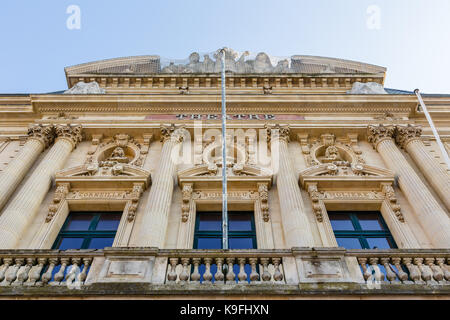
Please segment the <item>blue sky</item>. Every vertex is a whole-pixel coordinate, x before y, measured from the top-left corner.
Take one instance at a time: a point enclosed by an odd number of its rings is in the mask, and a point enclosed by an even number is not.
[[[87,0],[3,0],[0,4],[1,66],[0,93],[41,93],[67,89],[63,67],[95,60],[125,56],[156,54],[171,58],[186,58],[192,51],[208,52],[226,46],[239,51],[266,52],[273,55],[286,56],[297,54],[326,56],[360,61],[387,67],[386,87],[408,90],[419,88],[426,93],[450,93],[450,82],[447,77],[450,70],[450,0],[368,0],[279,0],[275,1],[257,0],[183,0],[148,1],[130,0],[125,1]],[[81,29],[67,29],[66,22],[70,15],[66,12],[68,5],[78,5],[81,11]],[[375,4],[379,14],[366,10]]]

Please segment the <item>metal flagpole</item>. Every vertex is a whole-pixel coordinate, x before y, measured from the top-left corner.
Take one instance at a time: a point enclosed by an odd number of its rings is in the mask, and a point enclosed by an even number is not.
[[[445,148],[441,141],[441,140],[432,120],[430,115],[418,89],[415,89],[414,91],[417,97],[426,117],[431,128],[435,138],[438,144],[445,161],[449,170],[450,170],[450,162],[449,157]]]
[[[227,202],[227,171],[226,159],[227,155],[226,150],[226,108],[225,85],[225,49],[221,49],[222,57],[221,55],[222,67],[221,81],[222,95],[222,200],[222,235],[223,233],[222,242],[222,249],[228,249],[228,225]]]

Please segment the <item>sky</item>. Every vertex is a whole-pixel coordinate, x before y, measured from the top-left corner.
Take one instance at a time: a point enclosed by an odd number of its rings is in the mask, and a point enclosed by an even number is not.
[[[413,91],[416,87],[425,93],[450,93],[450,4],[450,0],[275,0],[163,0],[131,0],[123,1],[101,0],[2,0],[0,4],[0,93],[44,93],[67,89],[64,67],[97,60],[126,56],[155,54],[169,58],[187,58],[191,52],[210,52],[225,46],[238,51],[265,52],[273,56],[314,55],[354,60],[387,67],[385,87]],[[72,10],[73,6],[79,7],[79,14]]]

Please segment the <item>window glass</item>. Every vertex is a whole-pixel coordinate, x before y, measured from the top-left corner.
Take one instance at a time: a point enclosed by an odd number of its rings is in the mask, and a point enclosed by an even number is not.
[[[253,249],[254,247],[253,242],[253,238],[229,238],[229,248],[232,249]]]
[[[251,214],[247,213],[241,213],[237,214],[233,214],[229,215],[229,231],[252,231],[252,223]]]
[[[338,246],[343,247],[347,249],[362,249],[362,247],[358,238],[336,238],[338,245]]]
[[[380,214],[376,213],[361,213],[357,215],[357,216],[362,229],[365,230],[384,230],[383,225],[380,220]]]
[[[88,249],[102,249],[106,247],[111,247],[113,243],[114,239],[115,238],[92,238],[88,246]]]
[[[199,237],[197,240],[197,249],[221,249],[222,247],[222,241],[221,237],[219,238],[203,238]]]
[[[110,213],[108,214],[103,214],[101,215],[97,225],[96,230],[117,230],[118,227],[120,222],[121,216],[121,214],[114,213]]]
[[[388,249],[393,248],[392,244],[390,242],[387,238],[366,238],[367,241],[370,249]]]
[[[349,214],[344,214],[337,213],[333,214],[329,214],[330,223],[331,223],[333,230],[354,230],[354,227],[351,220]]]
[[[86,231],[88,230],[94,215],[93,214],[79,213],[75,213],[69,215],[68,221],[66,225],[65,230],[72,231],[70,230],[82,231]]]
[[[222,219],[221,214],[213,213],[201,213],[199,216],[199,221],[198,230],[201,231],[221,231],[222,229]]]
[[[65,237],[60,239],[58,245],[57,244],[57,249],[63,250],[72,249],[81,249],[84,239],[85,238],[75,238]]]

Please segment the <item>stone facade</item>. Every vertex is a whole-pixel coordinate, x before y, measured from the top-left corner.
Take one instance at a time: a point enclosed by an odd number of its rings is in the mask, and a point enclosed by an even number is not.
[[[61,94],[0,95],[0,296],[9,297],[131,298],[135,296],[178,298],[188,295],[198,298],[215,296],[239,298],[263,297],[310,298],[321,297],[362,298],[393,297],[448,298],[450,293],[450,174],[414,93],[393,94],[383,88],[386,69],[356,62],[327,58],[297,56],[272,64],[268,55],[261,53],[251,60],[228,49],[226,53],[227,75],[227,170],[229,211],[253,211],[257,249],[209,250],[194,249],[196,212],[221,209],[222,195],[221,120],[221,79],[214,60],[193,53],[186,64],[161,66],[157,56],[112,59],[66,68],[68,90]],[[70,211],[123,211],[112,247],[100,250],[54,250],[53,245]],[[339,247],[328,214],[336,210],[357,211],[379,211],[399,249],[347,249]],[[423,95],[445,146],[450,144],[450,95]]]

